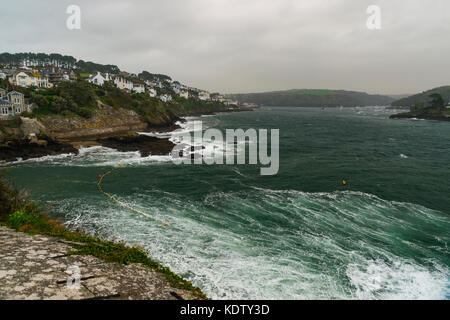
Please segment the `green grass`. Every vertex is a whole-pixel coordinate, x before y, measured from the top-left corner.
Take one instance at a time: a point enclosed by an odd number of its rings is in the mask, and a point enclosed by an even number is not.
[[[79,73],[80,77],[83,78],[88,78],[92,75],[89,73]]]
[[[107,241],[76,231],[69,230],[57,221],[49,218],[42,213],[38,205],[22,199],[21,193],[11,187],[0,177],[0,219],[0,224],[5,225],[18,231],[34,235],[38,234],[60,238],[69,241],[74,249],[68,253],[74,255],[89,255],[97,257],[105,261],[118,263],[120,265],[126,265],[134,263],[139,264],[147,268],[157,271],[166,277],[168,281],[173,287],[185,290],[190,291],[193,297],[204,299],[208,299],[206,295],[198,288],[193,286],[191,282],[184,279],[174,273],[168,268],[149,258],[144,250],[138,247],[131,247],[121,242],[115,242]]]

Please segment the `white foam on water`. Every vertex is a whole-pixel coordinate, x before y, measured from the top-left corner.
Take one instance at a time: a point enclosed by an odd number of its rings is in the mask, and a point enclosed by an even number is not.
[[[381,261],[376,261],[368,260],[355,264],[350,264],[347,268],[346,273],[350,279],[352,284],[356,289],[355,298],[367,300],[370,299],[395,300],[435,300],[444,299],[449,295],[448,278],[448,272],[439,266],[437,270],[430,270],[413,262],[398,259],[388,263]]]
[[[155,156],[151,155],[147,157],[141,157],[140,151],[130,152],[122,152],[106,147],[96,146],[94,147],[80,148],[78,155],[72,154],[64,154],[53,156],[48,156],[13,162],[10,164],[15,165],[24,165],[43,164],[55,166],[93,167],[108,166],[118,166],[123,163],[139,165],[171,161],[171,156]]]
[[[426,208],[411,204],[386,201],[376,196],[360,192],[305,193],[293,190],[275,190],[256,188],[246,193],[216,192],[208,194],[203,201],[193,201],[179,195],[150,189],[144,193],[123,197],[116,195],[120,201],[170,223],[168,228],[163,228],[153,222],[105,201],[104,210],[98,210],[98,204],[88,205],[85,199],[68,200],[68,205],[60,210],[68,214],[69,226],[100,233],[112,239],[120,240],[146,248],[151,256],[198,286],[210,297],[216,299],[445,299],[448,295],[450,268],[438,261],[419,262],[392,252],[392,245],[407,246],[412,253],[417,252],[425,253],[433,249],[415,241],[413,237],[428,225],[450,225],[448,218]],[[399,228],[404,232],[408,230],[411,238],[401,242],[390,228],[392,226]],[[440,234],[443,243],[448,243],[450,237]],[[390,243],[385,247],[376,239],[381,239]],[[409,218],[421,225],[419,229]]]
[[[21,164],[34,163],[47,162],[51,162],[56,160],[60,160],[67,159],[76,155],[73,153],[66,153],[68,154],[52,155],[48,155],[36,158],[29,158],[31,159],[22,160],[22,158],[18,158],[18,160],[16,161],[11,162],[10,164]]]

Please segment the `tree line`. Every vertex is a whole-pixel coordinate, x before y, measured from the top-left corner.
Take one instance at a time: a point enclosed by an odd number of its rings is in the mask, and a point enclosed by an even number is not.
[[[55,53],[45,54],[47,53],[0,53],[0,65],[5,65],[20,67],[26,66],[27,67],[41,67],[52,66],[69,69],[76,69],[81,72],[92,73],[97,71],[102,72],[116,74],[120,72],[120,70],[116,65],[106,64],[108,65],[99,64],[92,62],[87,62],[82,60],[78,60],[72,56]]]

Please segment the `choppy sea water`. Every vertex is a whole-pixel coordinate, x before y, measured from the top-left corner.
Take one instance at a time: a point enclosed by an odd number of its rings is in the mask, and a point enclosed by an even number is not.
[[[97,235],[144,247],[151,256],[200,287],[210,297],[220,299],[450,299],[450,163],[449,124],[443,122],[387,119],[393,111],[380,107],[355,109],[265,108],[250,112],[201,117],[205,128],[255,128],[280,129],[280,172],[274,176],[261,176],[258,165],[174,165],[168,156],[153,156],[141,158],[138,152],[120,152],[100,147],[83,149],[78,156],[66,155],[21,161],[8,165],[10,174],[20,186],[30,190],[32,197],[71,227],[83,229]],[[169,223],[166,227],[117,205],[97,191],[97,176],[122,163],[128,165],[108,176],[102,184],[103,189],[125,203]],[[170,137],[176,142],[180,133],[193,131],[192,118],[178,132],[158,135]],[[342,178],[349,183],[342,186]]]

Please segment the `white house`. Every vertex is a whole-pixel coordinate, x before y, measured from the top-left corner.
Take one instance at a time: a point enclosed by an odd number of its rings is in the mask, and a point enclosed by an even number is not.
[[[144,85],[140,84],[134,84],[133,87],[132,91],[136,92],[137,93],[145,93],[145,89]]]
[[[171,96],[167,94],[164,94],[159,97],[161,101],[162,100],[164,102],[168,102],[172,100],[172,97]]]
[[[4,72],[0,72],[0,79],[6,79],[6,74]]]
[[[114,82],[115,84],[119,89],[132,91],[133,89],[133,83],[129,80],[119,76],[120,77],[115,77]]]
[[[88,80],[88,82],[101,86],[103,86],[106,81],[110,81],[112,80],[112,76],[107,73],[103,74],[99,72],[98,71],[96,75],[91,75]]]
[[[154,97],[153,98],[157,96],[157,91],[153,88],[149,88],[148,90],[150,97]]]
[[[182,90],[179,95],[180,95],[180,97],[187,99],[189,98],[189,92],[186,90]]]
[[[11,84],[18,86],[24,87],[37,86],[37,83],[36,79],[31,72],[18,71],[13,74],[13,75],[9,80]]]
[[[200,93],[199,91],[198,98],[201,100],[205,101],[210,100],[210,95],[209,93],[205,91],[201,91]]]
[[[40,77],[38,78],[37,79],[37,86],[40,88],[53,88],[53,83],[49,82],[49,78],[47,77]]]
[[[53,85],[48,81],[50,80],[46,77],[41,77],[38,73],[34,73],[27,71],[16,71],[18,72],[14,72],[12,76],[9,80],[11,84],[18,86],[25,87],[30,87],[32,86],[42,88],[51,88]]]
[[[450,109],[450,101],[446,107],[446,109]]]

